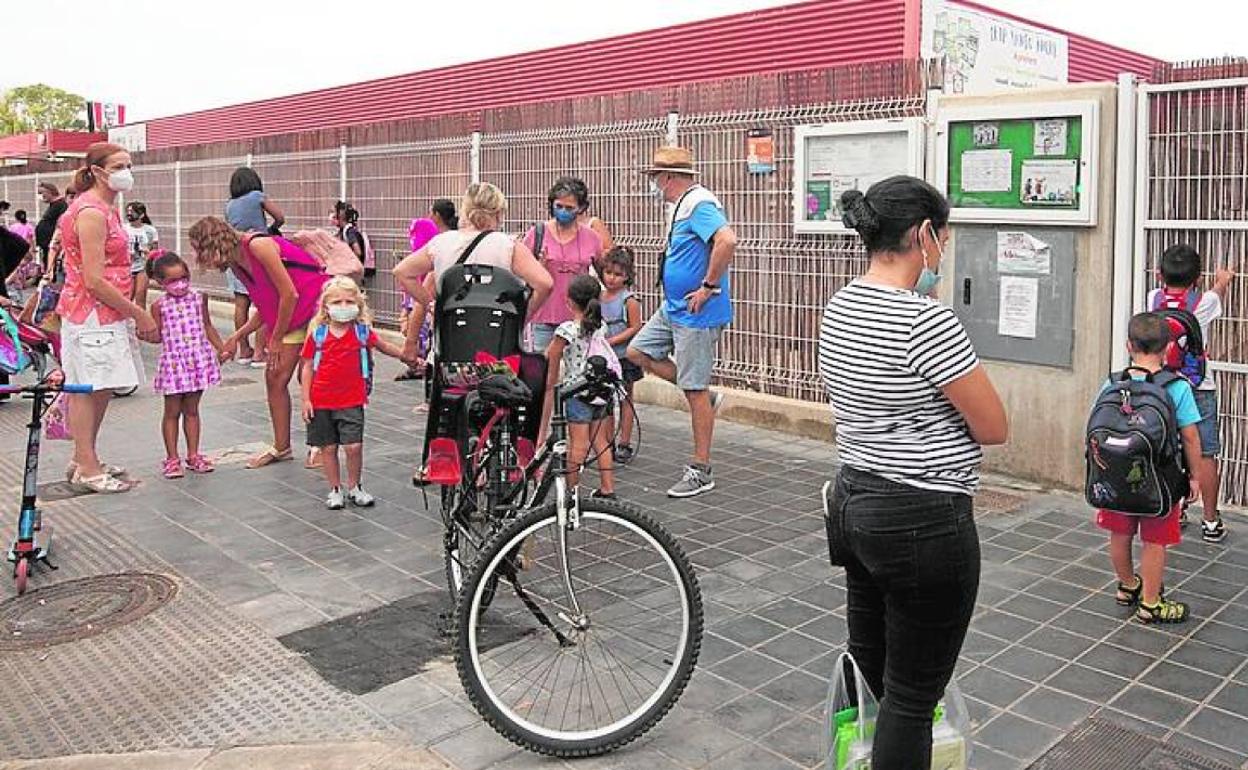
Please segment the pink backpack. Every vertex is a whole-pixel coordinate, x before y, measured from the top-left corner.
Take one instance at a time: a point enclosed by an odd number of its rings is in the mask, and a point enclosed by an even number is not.
[[[617,355],[608,342],[604,333],[600,329],[592,335],[588,349],[588,357],[601,356],[606,360],[607,367],[618,377],[622,376],[622,367]]]
[[[333,276],[348,276],[358,281],[364,276],[364,267],[348,245],[325,230],[315,229],[296,231],[288,240],[311,255],[324,267],[327,274]]]
[[[244,252],[250,255],[250,244],[256,237],[271,237],[279,245],[281,261],[293,283],[298,297],[289,325],[290,330],[305,328],[316,313],[324,285],[331,277],[322,263],[314,256],[287,239],[277,236],[251,235],[244,240]],[[273,317],[266,317],[265,313],[276,313],[276,290],[266,276],[263,282],[258,281],[241,265],[233,265],[235,275],[247,286],[253,302],[261,313],[266,323],[273,323]],[[273,306],[266,308],[271,301]]]

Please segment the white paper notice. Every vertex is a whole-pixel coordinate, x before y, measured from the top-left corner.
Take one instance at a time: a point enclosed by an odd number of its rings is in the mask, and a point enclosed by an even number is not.
[[[1038,309],[1038,292],[1039,282],[1037,278],[1018,276],[1000,276],[1000,285],[998,335],[1031,339],[1036,337]]]
[[[963,152],[961,158],[961,184],[963,192],[1009,192],[1012,188],[1012,152],[1008,150],[995,150],[976,150]]]
[[[998,233],[997,270],[1002,273],[1017,273],[1039,275],[1048,275],[1051,271],[1051,249],[1048,244],[1024,232],[1014,232],[1004,231]]]
[[[1078,161],[1072,160],[1025,160],[1022,165],[1022,179],[1021,202],[1030,205],[1053,206],[1073,206],[1077,201]]]
[[[1035,120],[1034,125],[1033,152],[1034,156],[1061,156],[1066,154],[1067,144],[1068,122],[1065,118]]]

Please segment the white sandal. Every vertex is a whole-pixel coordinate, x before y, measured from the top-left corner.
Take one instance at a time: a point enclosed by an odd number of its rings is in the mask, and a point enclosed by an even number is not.
[[[91,477],[84,477],[76,472],[69,484],[76,492],[110,494],[127,492],[131,490],[132,485],[106,473]]]
[[[127,475],[127,470],[122,467],[105,463],[101,463],[102,470],[108,475],[119,478]],[[65,476],[66,482],[72,482],[78,468],[77,463],[71,460],[67,465],[65,472]]]

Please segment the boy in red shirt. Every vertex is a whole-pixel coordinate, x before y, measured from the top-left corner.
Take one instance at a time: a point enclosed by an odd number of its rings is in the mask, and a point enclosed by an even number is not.
[[[402,358],[402,349],[379,338],[371,328],[371,316],[363,293],[352,279],[339,276],[324,285],[317,315],[313,318],[302,351],[302,413],[307,426],[307,444],[321,449],[324,472],[330,488],[326,501],[327,508],[338,510],[344,508],[347,501],[358,507],[371,507],[376,500],[361,485],[363,455],[364,413],[371,382],[371,349],[395,358]],[[344,447],[347,460],[347,493],[342,492],[338,454],[338,446]]]

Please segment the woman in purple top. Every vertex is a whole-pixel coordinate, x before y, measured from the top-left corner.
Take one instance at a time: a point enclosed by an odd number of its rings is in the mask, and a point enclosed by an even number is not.
[[[550,297],[531,317],[531,351],[545,352],[559,324],[572,319],[567,300],[568,286],[577,275],[588,273],[592,265],[596,265],[602,253],[602,240],[589,226],[578,223],[578,215],[587,208],[589,201],[588,188],[582,180],[572,177],[560,177],[555,182],[548,193],[548,208],[551,218],[540,225],[530,229],[523,240],[554,279],[554,285]],[[540,249],[535,247],[538,226],[543,228]]]

